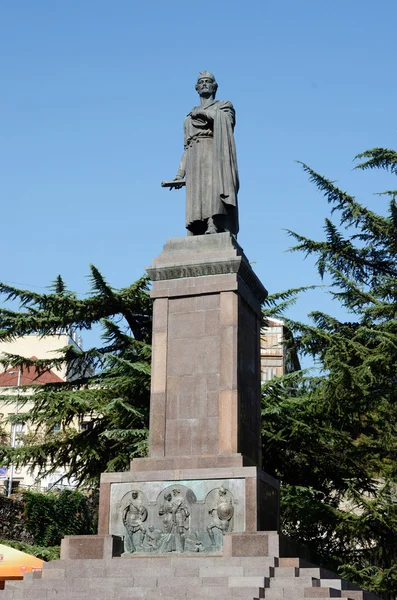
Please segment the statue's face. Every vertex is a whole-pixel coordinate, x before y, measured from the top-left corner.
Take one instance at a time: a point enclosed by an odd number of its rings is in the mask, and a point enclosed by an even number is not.
[[[215,95],[217,88],[216,84],[211,78],[203,77],[198,80],[196,87],[196,89],[200,96],[206,96]]]
[[[132,498],[135,499],[138,497],[138,492],[134,491],[132,493]]]

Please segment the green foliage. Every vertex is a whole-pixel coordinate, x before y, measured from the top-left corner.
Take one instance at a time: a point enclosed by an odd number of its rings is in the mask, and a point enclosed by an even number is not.
[[[44,494],[32,492],[23,492],[25,528],[32,534],[35,545],[47,547],[58,546],[65,535],[78,535],[94,533],[92,517],[86,497],[78,491],[65,490],[59,493],[48,493]]]
[[[133,456],[141,456],[146,453],[149,404],[151,341],[151,319],[152,305],[148,291],[148,280],[145,276],[125,289],[116,290],[110,286],[95,267],[91,266],[91,290],[87,298],[81,299],[68,289],[59,275],[49,293],[41,294],[0,284],[0,291],[8,301],[19,302],[19,310],[0,309],[0,340],[7,341],[26,334],[52,335],[61,331],[88,330],[97,325],[102,328],[102,345],[84,351],[73,344],[63,347],[55,358],[30,360],[32,359],[9,354],[4,357],[1,364],[22,369],[33,367],[40,373],[67,365],[67,381],[36,386],[33,396],[19,395],[19,407],[33,400],[33,407],[14,416],[10,420],[26,423],[30,429],[24,445],[16,448],[0,447],[0,464],[28,465],[39,470],[42,476],[63,469],[81,485],[96,485],[101,472],[126,470]],[[54,428],[61,426],[61,431],[54,435]],[[10,395],[7,400],[14,402],[16,397]]]
[[[397,174],[397,152],[391,149],[375,148],[356,155],[356,159],[366,158],[367,160],[357,165],[357,169],[367,169],[382,168],[388,170],[392,173]]]
[[[17,541],[3,540],[0,539],[0,544],[8,546],[36,557],[47,562],[54,560],[59,560],[60,556],[60,546],[48,547],[35,545]]]
[[[390,199],[388,212],[385,216],[375,213],[306,165],[302,165],[309,178],[326,197],[339,221],[339,226],[330,219],[325,220],[323,241],[315,241],[289,231],[297,244],[291,249],[315,257],[319,276],[331,281],[329,292],[345,311],[347,319],[339,319],[319,311],[312,311],[309,325],[284,319],[294,336],[287,340],[287,349],[311,357],[316,367],[311,371],[300,371],[266,383],[263,388],[263,446],[264,468],[282,480],[282,515],[284,532],[308,546],[315,553],[323,556],[330,567],[372,591],[397,593],[397,560],[395,539],[397,535],[397,388],[396,384],[397,346],[397,220],[396,191],[385,192]],[[358,156],[367,160],[357,168],[384,168],[397,175],[397,152],[376,148]],[[294,301],[295,289],[276,299],[278,316]],[[265,318],[271,315],[274,305],[265,308]]]

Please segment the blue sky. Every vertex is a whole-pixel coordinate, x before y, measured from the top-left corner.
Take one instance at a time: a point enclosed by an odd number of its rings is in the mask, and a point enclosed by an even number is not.
[[[395,33],[397,24],[397,1],[325,0],[214,0],[210,3],[179,1],[93,0],[58,2],[51,0],[22,0],[0,5],[0,114],[1,280],[44,288],[60,272],[71,288],[84,295],[88,288],[88,265],[93,262],[115,287],[127,285],[140,276],[168,238],[184,235],[184,192],[161,189],[160,181],[175,176],[182,151],[184,115],[198,102],[194,87],[198,71],[211,70],[219,82],[218,99],[232,100],[237,112],[236,140],[241,184],[239,241],[264,284],[272,293],[290,287],[319,283],[311,261],[286,252],[291,242],[283,229],[292,229],[304,235],[319,238],[329,207],[294,161],[301,160],[333,179],[371,208],[385,212],[387,200],[372,194],[396,186],[388,174],[353,172],[353,159],[358,152],[377,146],[395,147],[396,127]],[[307,293],[291,314],[301,320],[311,310],[339,311],[326,297],[324,290]]]

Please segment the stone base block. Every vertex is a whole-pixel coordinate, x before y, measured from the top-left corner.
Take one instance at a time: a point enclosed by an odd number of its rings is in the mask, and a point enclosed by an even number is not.
[[[223,556],[246,557],[260,557],[279,556],[279,536],[277,531],[262,531],[260,532],[230,533],[225,535],[223,546]]]
[[[230,532],[255,532],[259,529],[278,529],[278,499],[279,493],[278,482],[256,467],[229,466],[229,467],[198,468],[150,471],[133,471],[121,473],[106,473],[102,475],[99,518],[99,534],[118,536],[124,540],[124,550],[129,554],[202,553],[212,554],[222,552],[224,535]],[[157,460],[147,460],[145,464],[157,464]]]
[[[123,546],[121,537],[112,535],[82,535],[80,536],[66,536],[61,543],[61,559],[72,559],[76,560],[85,559],[103,559],[117,557],[121,556]]]
[[[196,457],[188,456],[169,457],[157,458],[143,458],[133,459],[130,464],[130,468],[132,472],[153,471],[159,471],[164,470],[169,471],[204,468],[223,468],[234,467],[253,466],[249,460],[244,457],[238,452],[233,454],[209,455],[201,455]]]
[[[152,282],[153,318],[151,397],[150,403],[149,452],[151,459],[177,459],[189,457],[192,465],[211,467],[236,466],[236,457],[240,452],[244,458],[238,465],[261,465],[260,420],[261,375],[260,370],[260,330],[262,322],[261,303],[268,294],[252,269],[240,246],[228,232],[207,236],[193,236],[168,240],[162,252],[148,269]]]
[[[314,563],[323,564],[324,558],[314,553],[306,546],[289,537],[278,532],[279,531],[268,531],[227,533],[224,537],[223,544],[223,557],[277,557],[277,562],[276,566],[285,567],[289,567],[310,566]]]

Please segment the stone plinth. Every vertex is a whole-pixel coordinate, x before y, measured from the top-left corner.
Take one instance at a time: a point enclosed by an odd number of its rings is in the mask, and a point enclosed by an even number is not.
[[[130,472],[103,474],[101,480],[99,534],[110,534],[124,539],[124,549],[130,554],[202,553],[217,554],[222,552],[224,535],[232,532],[241,534],[278,529],[278,482],[261,470],[260,353],[261,305],[267,294],[234,237],[227,233],[213,235],[172,239],[165,244],[163,251],[147,270],[153,282],[151,295],[154,299],[149,457],[132,460]]]
[[[164,499],[169,493],[172,497],[175,489],[179,491],[190,516],[186,519],[186,553],[193,553],[196,542],[201,542],[201,551],[210,552],[220,552],[222,548],[222,534],[229,532],[255,532],[259,530],[278,530],[278,482],[256,467],[203,468],[115,473],[106,473],[101,475],[101,485],[99,521],[99,535],[110,534],[124,538],[126,534],[123,522],[123,515],[134,490],[137,494],[137,500],[145,509],[143,525],[146,530],[152,525],[154,532],[163,533],[164,525]],[[225,517],[223,533],[215,524],[211,511],[219,506],[219,491],[222,487],[225,491],[226,505],[231,507],[232,514],[230,518]],[[213,525],[216,543],[212,544],[207,529]],[[153,549],[146,548],[146,552],[160,551],[159,546]],[[144,552],[147,541],[143,540],[142,548]]]
[[[213,457],[212,466],[260,465],[260,347],[261,303],[268,294],[252,269],[240,246],[229,233],[179,238],[167,241],[160,255],[147,270],[154,283],[151,294],[154,299],[152,380],[150,418],[150,458],[158,461],[165,458],[162,468],[167,468],[168,459],[181,460]],[[131,469],[141,469],[134,460]]]
[[[109,557],[120,556],[123,550],[122,537],[110,535],[100,535],[65,536],[62,540],[61,549],[61,559],[70,559],[74,560],[87,559],[100,559],[104,557]]]

